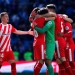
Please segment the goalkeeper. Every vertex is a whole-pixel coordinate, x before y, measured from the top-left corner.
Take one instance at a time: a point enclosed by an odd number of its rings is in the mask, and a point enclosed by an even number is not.
[[[55,25],[54,20],[50,20],[46,22],[43,28],[36,27],[38,26],[36,24],[35,29],[38,33],[44,34],[43,33],[47,34],[46,35],[45,37],[46,43],[46,61],[45,62],[48,69],[49,75],[54,75],[53,66],[52,68],[51,61],[52,61],[55,49],[55,35],[54,37],[55,33],[54,35],[55,29]],[[49,11],[47,9],[43,9],[39,11],[41,11],[40,15],[41,14],[42,15],[44,13]]]

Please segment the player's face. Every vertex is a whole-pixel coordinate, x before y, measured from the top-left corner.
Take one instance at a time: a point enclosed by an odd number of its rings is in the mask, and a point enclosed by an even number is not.
[[[33,17],[34,17],[38,14],[34,11],[33,10],[31,14],[32,16]]]
[[[6,14],[2,17],[2,21],[3,21],[7,23],[9,22],[9,18],[8,14]]]
[[[32,22],[37,14],[35,11],[32,11],[31,13],[31,17],[29,17],[29,20]]]
[[[49,12],[53,12],[52,9],[49,9],[46,7],[48,11]]]
[[[48,11],[49,12],[51,11],[46,7],[46,8]]]
[[[52,9],[48,9],[48,12],[53,12],[53,10]]]

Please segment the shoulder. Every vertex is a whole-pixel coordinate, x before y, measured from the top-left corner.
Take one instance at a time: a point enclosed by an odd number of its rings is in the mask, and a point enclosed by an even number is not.
[[[13,26],[11,24],[7,24],[9,26]]]
[[[13,28],[12,24],[8,24],[9,29],[12,29]]]
[[[51,21],[47,21],[45,25],[48,27],[54,26],[54,24],[53,20],[49,20]]]
[[[69,22],[66,22],[65,25],[65,29],[68,30],[73,27],[71,25]]]
[[[49,24],[53,24],[54,22],[54,20],[51,20],[46,22]]]
[[[62,18],[62,14],[56,14],[57,19],[58,18]]]
[[[45,18],[43,17],[39,17],[41,18],[37,18],[33,21],[45,21]]]
[[[12,27],[12,25],[10,24],[7,25],[10,27]]]
[[[69,27],[72,27],[71,23],[67,22],[64,24]]]
[[[65,23],[66,25],[70,25],[72,24],[66,21]]]

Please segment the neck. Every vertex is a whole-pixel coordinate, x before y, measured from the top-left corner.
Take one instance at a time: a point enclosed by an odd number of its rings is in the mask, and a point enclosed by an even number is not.
[[[6,25],[7,23],[6,22],[2,22],[2,24]]]

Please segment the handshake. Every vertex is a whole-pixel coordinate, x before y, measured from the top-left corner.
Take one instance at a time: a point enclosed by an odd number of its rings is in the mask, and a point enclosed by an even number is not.
[[[34,36],[34,32],[29,30],[28,32],[27,30],[27,34],[32,35]]]

